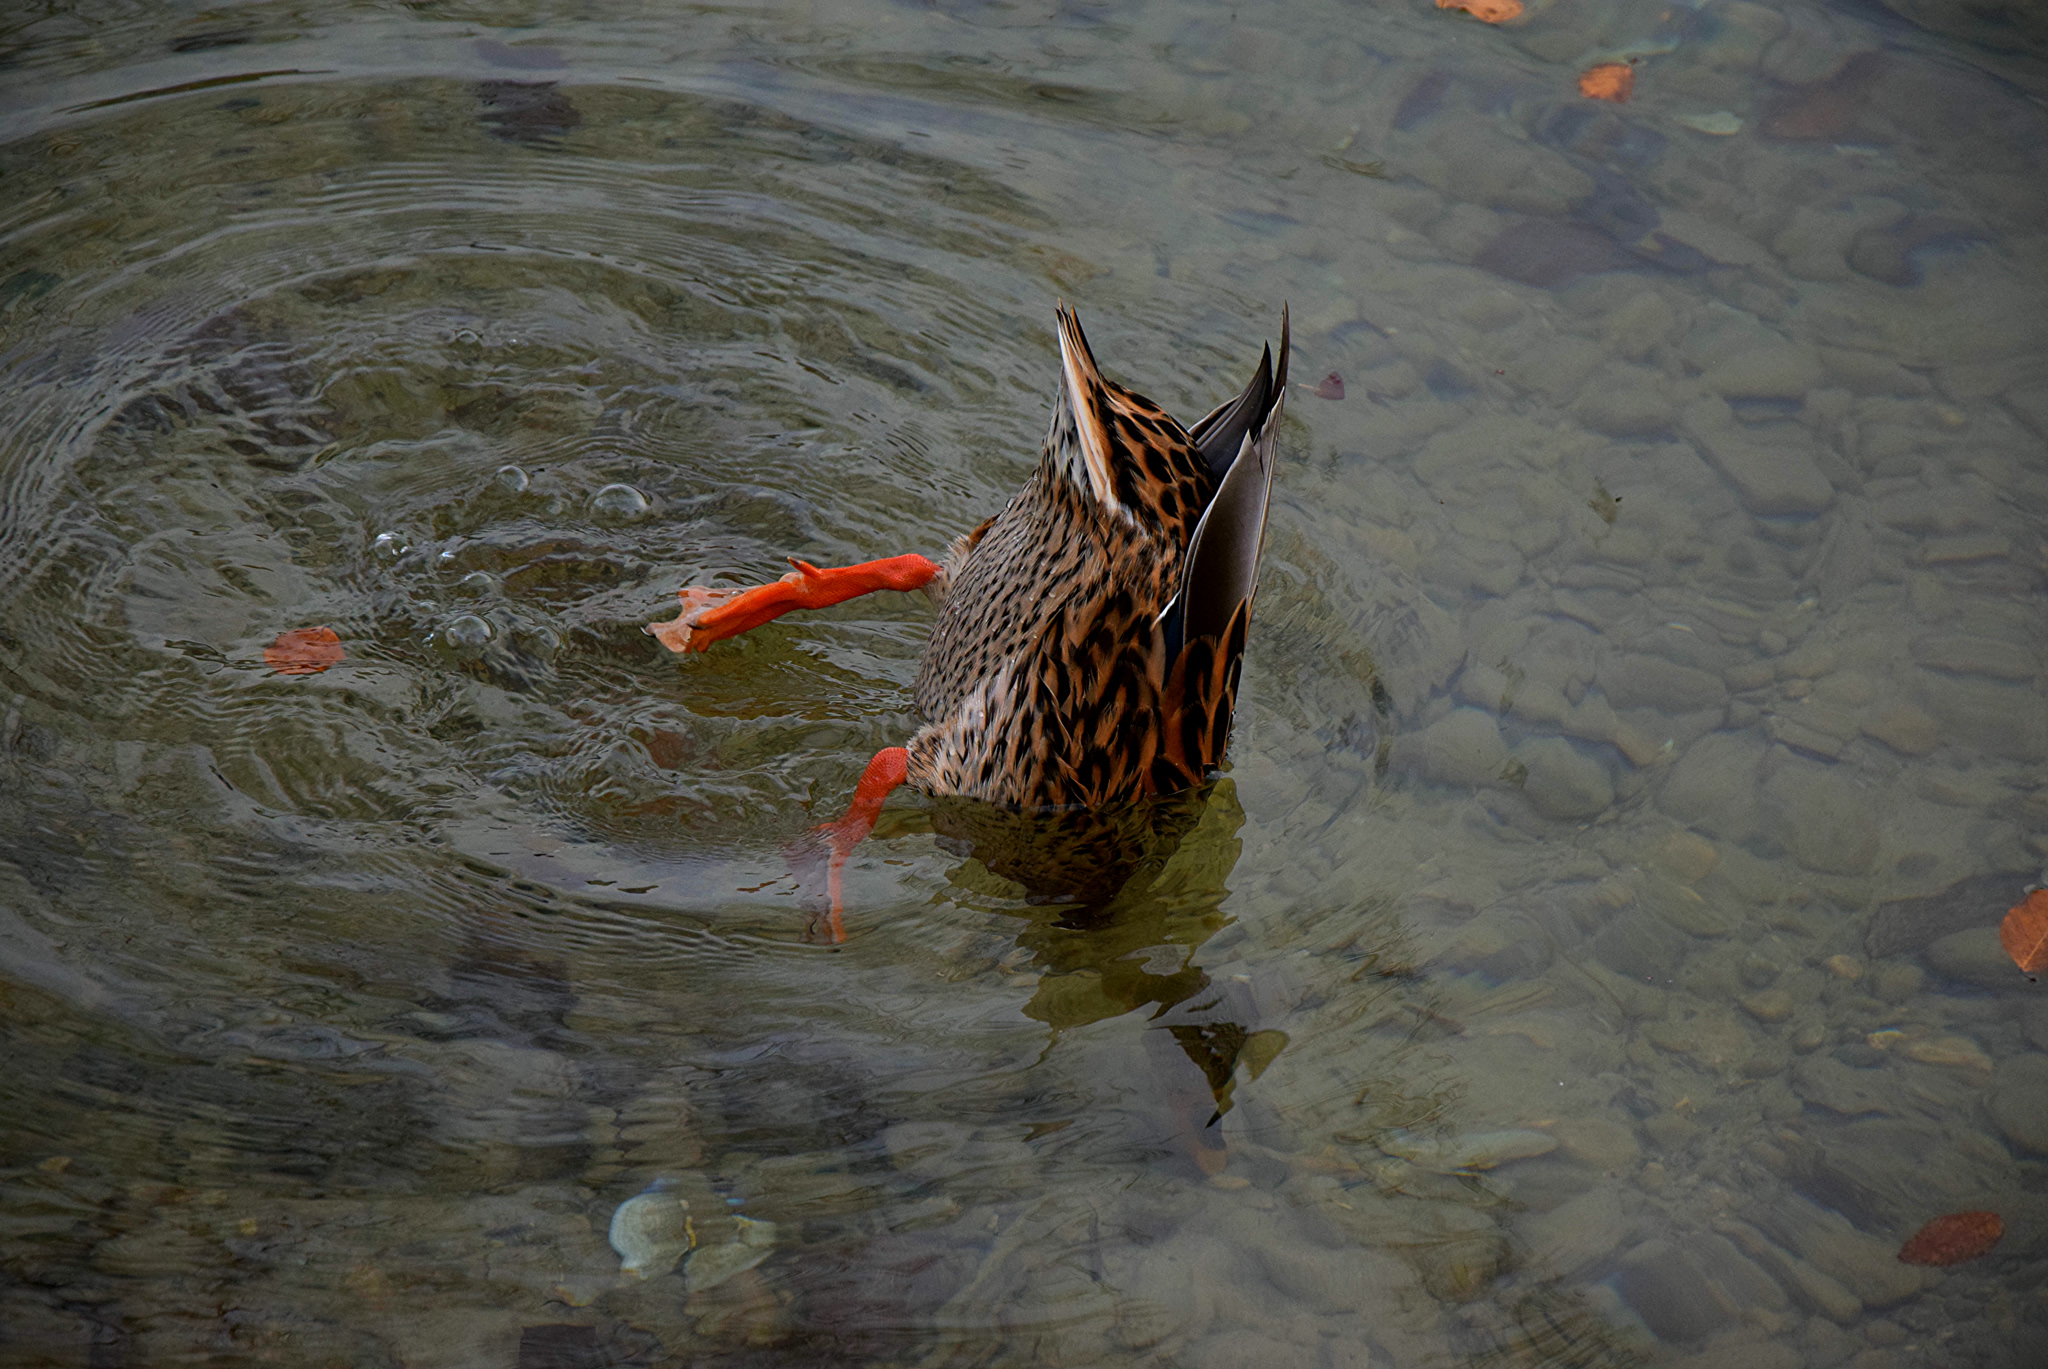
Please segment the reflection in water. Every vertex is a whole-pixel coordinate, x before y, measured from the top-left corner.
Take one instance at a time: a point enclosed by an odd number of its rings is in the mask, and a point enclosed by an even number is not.
[[[1229,1109],[1240,1060],[1255,1079],[1287,1042],[1281,1031],[1252,1032],[1247,1023],[1252,1007],[1234,984],[1216,985],[1195,959],[1201,945],[1228,923],[1220,907],[1229,890],[1223,882],[1241,854],[1242,810],[1228,779],[1155,800],[1111,809],[1028,813],[954,799],[935,801],[931,822],[946,849],[1029,891],[1031,908],[1015,942],[1043,972],[1024,1014],[1053,1028],[1053,1042],[1066,1030],[1147,1009],[1146,1059],[1181,1148],[1203,1173],[1220,1173],[1227,1158],[1218,1125]]]

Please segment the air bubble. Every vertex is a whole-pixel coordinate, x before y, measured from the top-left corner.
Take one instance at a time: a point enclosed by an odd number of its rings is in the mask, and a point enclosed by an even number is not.
[[[495,473],[495,483],[504,491],[515,494],[524,492],[529,488],[530,480],[526,472],[516,465],[507,464],[498,468]]]
[[[497,588],[497,580],[485,571],[475,571],[466,575],[458,582],[459,588],[470,594],[482,596],[494,593]]]
[[[469,613],[455,618],[444,627],[442,637],[444,644],[453,649],[472,649],[484,646],[494,637],[495,631],[490,623],[481,617]]]
[[[386,559],[396,559],[406,554],[411,549],[403,535],[397,532],[385,532],[376,536],[372,544],[372,549],[375,554]]]
[[[631,485],[619,483],[603,486],[592,495],[590,505],[595,512],[611,517],[626,519],[635,519],[646,515],[652,507],[647,497]]]

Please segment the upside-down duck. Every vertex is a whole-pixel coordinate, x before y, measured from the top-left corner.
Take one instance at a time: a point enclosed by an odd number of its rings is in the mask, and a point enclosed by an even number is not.
[[[1170,794],[1198,785],[1221,761],[1228,741],[1256,580],[1287,380],[1289,337],[1284,308],[1277,373],[1268,347],[1244,390],[1186,428],[1151,401],[1104,377],[1073,311],[1057,306],[1061,369],[1051,425],[1034,474],[1001,512],[956,541],[941,562],[914,553],[842,568],[820,568],[792,557],[794,570],[766,586],[684,588],[680,616],[646,628],[675,653],[699,651],[797,608],[821,608],[876,590],[927,590],[940,606],[914,685],[915,706],[928,721],[904,746],[884,748],[870,760],[845,818],[827,826],[832,937],[841,940],[841,872],[848,854],[871,831],[885,798],[897,785],[1024,810],[1095,808]]]

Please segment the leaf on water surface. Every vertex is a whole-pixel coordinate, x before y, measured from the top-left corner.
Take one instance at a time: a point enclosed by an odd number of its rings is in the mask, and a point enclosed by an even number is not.
[[[1618,103],[1627,101],[1632,94],[1634,75],[1633,67],[1624,63],[1607,62],[1594,65],[1581,74],[1578,81],[1579,92],[1585,97]]]
[[[2000,926],[2000,943],[2022,972],[2032,976],[2048,968],[2048,888],[2030,892],[2025,900],[2008,911]]]
[[[1947,1266],[1976,1258],[1990,1251],[2003,1236],[2003,1222],[1998,1213],[1990,1211],[1972,1211],[1948,1214],[1931,1220],[1903,1244],[1897,1257],[1901,1262],[1914,1265]]]
[[[1521,0],[1436,0],[1437,8],[1462,10],[1488,24],[1500,24],[1519,17],[1525,8]]]
[[[275,673],[287,675],[302,675],[322,672],[343,660],[345,654],[337,634],[329,626],[289,629],[262,651],[265,662]]]

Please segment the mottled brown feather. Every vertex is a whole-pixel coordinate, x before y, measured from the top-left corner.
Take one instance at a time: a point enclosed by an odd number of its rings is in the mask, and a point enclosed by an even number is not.
[[[1151,401],[1104,378],[1070,309],[1059,308],[1063,368],[1054,413],[1038,467],[1005,510],[956,543],[947,564],[941,608],[915,684],[916,705],[930,722],[909,742],[908,782],[925,791],[1027,808],[1116,803],[1196,785],[1221,761],[1227,744],[1250,608],[1249,587],[1222,631],[1171,647],[1159,619],[1181,587],[1189,542],[1220,481],[1182,426]],[[1284,343],[1281,386],[1256,377],[1249,390],[1269,402],[1255,424],[1260,459],[1271,465],[1284,385]]]

